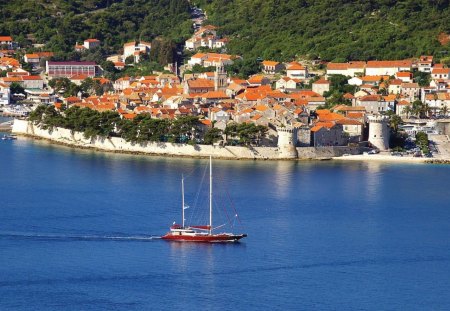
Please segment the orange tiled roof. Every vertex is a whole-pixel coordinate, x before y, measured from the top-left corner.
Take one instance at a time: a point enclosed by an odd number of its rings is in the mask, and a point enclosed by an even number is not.
[[[267,60],[265,60],[261,63],[265,66],[275,66],[279,64],[279,62]]]
[[[401,60],[397,61],[368,61],[366,67],[371,68],[384,68],[403,67],[411,67],[412,65],[412,61],[410,60]]]

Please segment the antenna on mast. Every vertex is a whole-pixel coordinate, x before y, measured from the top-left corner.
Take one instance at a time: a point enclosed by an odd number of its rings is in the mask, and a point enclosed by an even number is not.
[[[209,200],[210,205],[209,226],[209,234],[212,234],[212,157],[210,154],[210,196]]]

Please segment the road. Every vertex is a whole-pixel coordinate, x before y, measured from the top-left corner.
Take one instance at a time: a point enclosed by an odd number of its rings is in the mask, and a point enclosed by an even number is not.
[[[434,157],[438,158],[443,158],[450,159],[450,143],[449,136],[447,135],[441,135],[429,134],[429,139],[434,142],[438,151],[439,152],[437,156]]]

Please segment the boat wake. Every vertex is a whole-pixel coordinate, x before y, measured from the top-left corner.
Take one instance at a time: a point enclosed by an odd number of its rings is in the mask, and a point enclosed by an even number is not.
[[[8,233],[4,234],[0,233],[0,239],[19,240],[28,240],[51,241],[113,241],[142,242],[146,242],[154,240],[157,240],[161,238],[159,235],[96,235],[77,235],[43,234],[36,234],[32,233],[28,234],[14,233]]]

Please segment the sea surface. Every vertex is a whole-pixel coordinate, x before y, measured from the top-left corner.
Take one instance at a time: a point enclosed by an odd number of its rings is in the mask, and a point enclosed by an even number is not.
[[[175,221],[180,222],[181,205],[180,182],[182,173],[186,178],[187,214],[207,206],[197,190],[202,179],[208,180],[207,160],[135,156],[81,151],[24,138],[13,141],[0,141],[0,310],[450,310],[450,166],[405,164],[268,161],[213,161],[213,180],[224,185],[239,216],[228,214],[236,232],[245,232],[249,236],[240,243],[226,244],[193,244],[168,242],[157,238]],[[220,214],[218,208],[214,215],[217,226]]]

